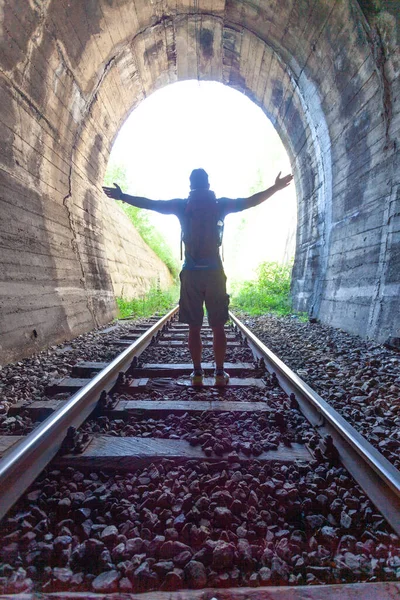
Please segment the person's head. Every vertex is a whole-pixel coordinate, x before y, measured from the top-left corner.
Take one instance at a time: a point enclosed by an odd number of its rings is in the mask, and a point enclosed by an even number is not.
[[[209,184],[207,172],[204,169],[200,168],[199,169],[195,169],[191,172],[190,177],[190,187],[191,191],[200,189],[204,190],[208,190],[210,186]]]

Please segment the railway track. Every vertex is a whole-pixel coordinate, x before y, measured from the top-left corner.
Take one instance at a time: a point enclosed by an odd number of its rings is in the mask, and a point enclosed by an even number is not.
[[[5,546],[18,555],[21,567],[33,567],[19,579],[42,578],[46,553],[55,573],[47,573],[43,592],[66,590],[105,592],[143,592],[156,589],[171,591],[181,588],[218,588],[217,597],[247,597],[235,586],[257,586],[257,595],[276,593],[272,584],[331,583],[369,581],[364,591],[383,599],[400,590],[397,583],[375,583],[376,575],[361,563],[362,550],[380,547],[378,560],[386,550],[396,570],[399,547],[400,519],[400,473],[337,413],[263,345],[233,314],[228,334],[227,371],[232,375],[228,387],[216,390],[212,377],[206,377],[202,389],[193,389],[188,378],[192,369],[186,347],[187,328],[176,322],[176,308],[148,328],[135,327],[116,341],[123,351],[112,363],[77,363],[71,376],[48,386],[48,400],[14,407],[14,411],[24,409],[36,420],[46,419],[27,436],[1,436],[0,509],[4,518]],[[39,512],[47,505],[58,526],[45,523],[49,533],[36,531],[23,510],[34,504]],[[89,569],[89,541],[94,539],[107,555],[90,575],[75,578],[69,566]],[[205,327],[203,338],[206,375],[212,375],[211,332]],[[336,569],[327,566],[332,557],[318,554],[320,545],[335,548],[340,557]],[[18,534],[22,534],[29,559],[19,557]],[[109,481],[122,502],[110,503],[107,488]],[[345,585],[341,598],[360,593],[360,588]],[[69,483],[69,493],[57,491],[57,476]],[[318,598],[336,597],[337,587],[328,586]],[[101,490],[101,495],[78,491],[80,485]],[[4,590],[13,591],[19,586],[5,577]],[[293,557],[297,557],[291,573],[284,567]],[[109,508],[106,519],[100,514],[102,501]],[[344,466],[362,489],[357,491]],[[40,490],[49,486],[56,498]],[[116,505],[131,529],[118,517]],[[316,554],[308,565],[304,554]],[[357,526],[357,513],[362,514],[361,527]],[[12,508],[31,485],[30,491]]]

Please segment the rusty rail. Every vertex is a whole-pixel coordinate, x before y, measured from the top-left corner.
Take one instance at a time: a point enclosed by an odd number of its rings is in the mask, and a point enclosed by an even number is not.
[[[134,356],[142,352],[149,344],[154,335],[174,316],[178,310],[176,306],[133,343],[87,384],[77,392],[59,409],[9,451],[0,462],[0,518],[2,518],[51,460],[59,450],[69,427],[79,427],[95,408],[103,390],[110,391],[115,384],[119,372],[123,372],[128,369]]]
[[[294,393],[300,408],[306,418],[318,431],[321,436],[330,435],[338,452],[340,460],[397,533],[400,536],[400,472],[319,395],[313,390],[272,352],[247,328],[230,312],[230,318],[236,326],[246,337],[250,346],[257,357],[264,358],[267,369],[276,374],[279,384],[288,395]]]

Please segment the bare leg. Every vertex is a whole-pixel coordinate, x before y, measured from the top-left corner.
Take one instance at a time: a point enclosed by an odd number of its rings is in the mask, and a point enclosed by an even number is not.
[[[201,326],[197,326],[189,325],[189,331],[188,344],[194,367],[194,369],[201,369],[202,346],[201,333]]]
[[[223,324],[218,326],[212,327],[213,335],[213,345],[215,361],[216,365],[216,369],[223,369],[226,351],[226,346],[227,346],[225,329]]]

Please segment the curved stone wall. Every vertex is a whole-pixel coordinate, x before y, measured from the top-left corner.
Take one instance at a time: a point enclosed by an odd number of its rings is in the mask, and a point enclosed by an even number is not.
[[[291,158],[298,197],[298,228],[293,290],[295,306],[333,325],[379,340],[400,334],[399,299],[400,261],[399,228],[399,80],[398,7],[389,0],[380,3],[380,11],[371,0],[300,0],[247,2],[242,0],[168,0],[152,3],[142,0],[49,0],[39,3],[5,0],[0,11],[0,103],[1,107],[0,194],[1,227],[0,242],[2,333],[0,355],[4,357],[72,335],[110,319],[114,313],[114,286],[146,278],[137,240],[131,245],[126,241],[134,236],[115,205],[103,196],[100,187],[112,143],[129,112],[153,91],[174,81],[190,78],[218,80],[243,92],[260,105],[276,127]]]

